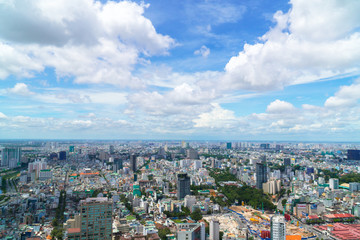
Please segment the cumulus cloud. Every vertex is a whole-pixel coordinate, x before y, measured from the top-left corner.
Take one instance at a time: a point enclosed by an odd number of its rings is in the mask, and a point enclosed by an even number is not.
[[[271,113],[286,113],[291,112],[295,110],[295,108],[291,103],[279,100],[279,99],[276,100],[270,103],[267,107],[266,112]]]
[[[210,49],[208,48],[204,45],[202,47],[194,52],[195,55],[200,55],[205,58],[209,56],[208,55],[210,54]]]
[[[147,56],[157,54],[165,54],[176,43],[171,37],[157,33],[150,20],[143,16],[144,11],[149,5],[125,1],[116,2],[110,1],[103,4],[97,1],[87,0],[74,1],[62,0],[50,3],[44,0],[34,1],[9,0],[0,4],[0,62],[2,66],[0,73],[0,78],[5,78],[10,75],[23,76],[29,76],[34,72],[42,71],[47,66],[54,67],[57,75],[61,77],[74,77],[76,83],[101,83],[114,84],[123,87],[141,87],[143,84],[141,80],[132,76],[133,66],[141,61],[140,54]]]
[[[344,2],[339,0],[327,1],[321,0],[311,1],[291,0],[291,9],[286,13],[279,11],[274,15],[275,26],[260,38],[258,43],[252,44],[245,44],[243,50],[236,56],[231,58],[224,69],[226,73],[221,85],[239,89],[264,90],[280,89],[288,85],[304,83],[355,71],[360,69],[360,51],[358,47],[360,43],[360,15],[356,13],[360,10],[360,1],[350,1]]]
[[[26,96],[27,96],[35,94],[29,90],[27,85],[24,83],[18,83],[12,88],[8,89],[8,93],[17,95]]]
[[[213,109],[209,112],[206,112],[199,115],[200,116],[192,121],[195,123],[194,127],[197,128],[223,128],[223,129],[236,127],[235,126],[237,125],[237,120],[234,114],[234,112],[226,109],[224,109],[218,104],[212,104]]]

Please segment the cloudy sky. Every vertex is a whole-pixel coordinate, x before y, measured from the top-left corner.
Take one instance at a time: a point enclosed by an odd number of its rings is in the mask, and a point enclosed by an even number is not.
[[[0,2],[0,138],[53,139],[175,139],[202,140],[282,140],[315,141],[360,141],[360,0],[269,1],[265,0],[181,0],[113,1],[71,0],[5,0]]]

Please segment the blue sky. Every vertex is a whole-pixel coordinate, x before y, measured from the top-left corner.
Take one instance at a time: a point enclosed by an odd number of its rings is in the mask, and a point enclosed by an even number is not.
[[[355,0],[344,1],[326,0],[304,1],[300,0],[282,1],[251,0],[117,1],[66,0],[46,1],[6,0],[0,3],[0,139],[158,139],[227,140],[360,141],[360,82],[359,78],[360,60],[360,2]]]

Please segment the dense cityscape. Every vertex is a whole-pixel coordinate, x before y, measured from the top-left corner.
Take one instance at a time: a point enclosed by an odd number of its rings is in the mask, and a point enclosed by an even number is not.
[[[0,0],[0,240],[360,240],[360,0],[32,0]]]
[[[348,143],[252,142],[158,141],[29,141],[1,141],[1,153],[0,238],[7,239],[161,239],[196,240],[281,239],[360,239],[360,171],[358,163],[360,155],[359,145]]]

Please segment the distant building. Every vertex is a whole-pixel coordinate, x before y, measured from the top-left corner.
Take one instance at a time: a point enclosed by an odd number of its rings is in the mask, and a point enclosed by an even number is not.
[[[184,199],[185,196],[191,194],[190,187],[190,177],[185,173],[179,173],[177,177],[177,199],[180,200]]]
[[[115,158],[114,161],[114,165],[116,169],[116,171],[118,170],[122,170],[123,168],[123,160],[120,158]]]
[[[269,149],[270,148],[270,144],[268,143],[262,143],[261,145],[260,143],[260,148],[265,149]]]
[[[115,149],[113,145],[110,145],[109,148],[109,152],[110,154],[114,154],[115,153]]]
[[[177,224],[177,240],[205,240],[205,224],[203,223],[184,223],[180,224]]]
[[[59,154],[59,160],[66,160],[66,151],[60,151]]]
[[[329,181],[329,186],[331,190],[338,189],[339,189],[339,179],[333,178],[332,177]]]
[[[212,240],[219,240],[220,238],[219,225],[220,225],[218,220],[212,220],[211,219],[209,228],[210,234],[209,239]]]
[[[2,158],[1,165],[2,167],[11,168],[16,168],[20,162],[21,158],[21,148],[19,147],[7,147],[2,149]]]
[[[347,150],[347,159],[350,160],[360,160],[360,150],[349,150],[351,149]]]
[[[270,181],[269,181],[265,183],[263,183],[263,190],[265,193],[269,193],[269,194],[273,195],[279,192],[280,192],[281,188],[281,180],[272,180]]]
[[[360,190],[360,183],[358,182],[350,182],[349,185],[349,189],[351,192],[358,191]]]
[[[266,165],[263,163],[256,163],[256,188],[261,189],[263,188],[263,183],[266,183],[267,181],[267,172]]]
[[[232,149],[232,143],[231,142],[227,142],[226,145],[227,150],[228,149]]]
[[[284,158],[284,166],[287,167],[285,166],[290,166],[291,164],[291,159],[289,158]]]
[[[274,240],[286,240],[286,224],[285,219],[283,216],[279,215],[276,215],[271,218],[271,239]]]
[[[187,149],[186,152],[187,158],[192,159],[199,159],[198,152],[195,150],[191,148],[189,149]]]
[[[75,148],[73,147],[75,146],[69,146],[69,152],[72,153],[73,153]]]
[[[130,157],[130,168],[133,172],[137,171],[137,156],[135,154],[131,154]]]

